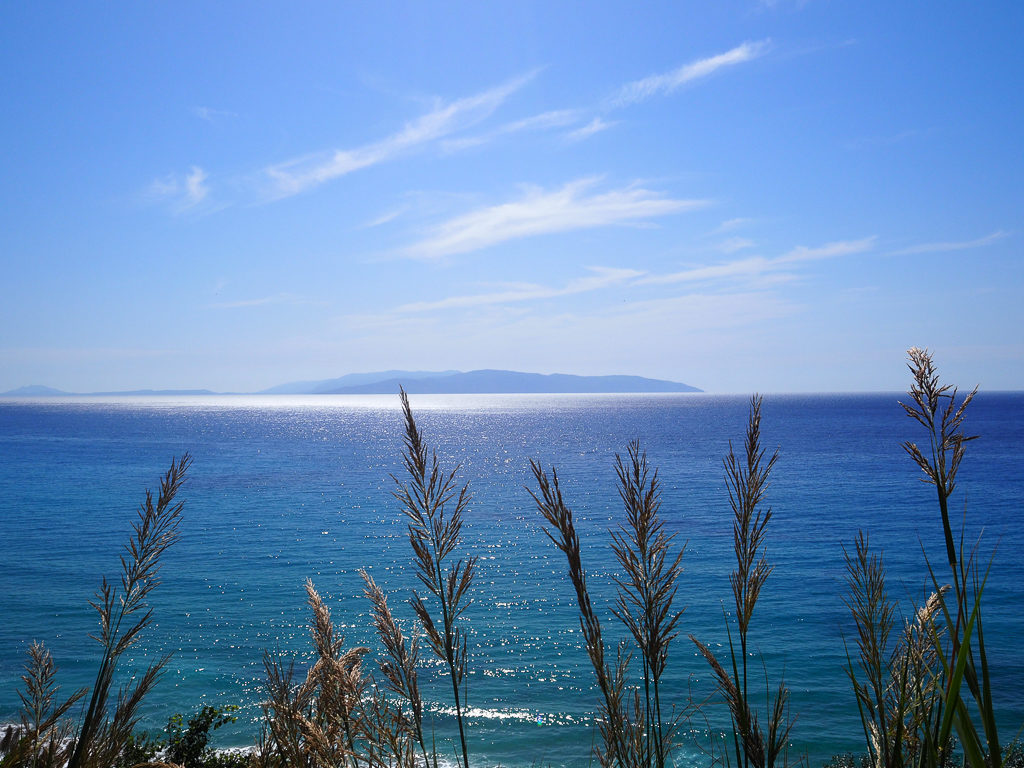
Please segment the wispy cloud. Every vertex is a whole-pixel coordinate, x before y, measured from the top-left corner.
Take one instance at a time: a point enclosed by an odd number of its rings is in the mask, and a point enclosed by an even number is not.
[[[706,234],[709,236],[714,236],[724,234],[749,225],[755,220],[751,218],[742,218],[738,217],[721,222],[718,227]]]
[[[565,137],[571,141],[577,141],[585,139],[595,134],[613,127],[617,123],[607,121],[599,117],[596,117],[586,125],[569,132]]]
[[[567,109],[549,111],[518,120],[506,123],[488,132],[478,135],[444,140],[441,145],[443,150],[449,153],[472,148],[486,144],[503,136],[529,131],[536,131],[562,127],[578,122],[583,118],[579,110]]]
[[[195,165],[185,179],[185,199],[189,207],[196,205],[206,199],[209,189],[204,185],[208,174],[201,168]]]
[[[643,272],[631,269],[593,267],[589,269],[592,274],[572,280],[562,287],[554,287],[535,284],[517,284],[505,286],[501,290],[483,293],[457,296],[431,302],[419,302],[402,305],[394,311],[401,313],[411,313],[511,303],[560,297],[598,290],[641,276]]]
[[[769,275],[777,277],[780,270],[796,263],[837,257],[870,251],[874,246],[876,237],[870,237],[857,240],[837,241],[813,248],[799,246],[776,258],[750,257],[720,264],[699,266],[672,273],[648,276],[638,280],[636,284],[666,284],[706,282],[727,279],[747,279]]]
[[[433,234],[406,249],[405,256],[430,259],[480,250],[504,242],[544,234],[608,226],[619,223],[643,221],[704,206],[708,201],[669,198],[637,185],[601,193],[587,193],[598,182],[598,178],[584,178],[569,183],[554,192],[531,187],[520,200],[488,207],[453,218],[437,227]]]
[[[755,245],[754,241],[748,238],[732,237],[721,242],[715,247],[721,252],[727,254],[731,254],[742,250],[751,248]]]
[[[383,213],[373,219],[366,222],[361,226],[365,229],[374,228],[388,223],[398,218],[406,212],[406,208],[397,208]]]
[[[965,241],[942,242],[924,243],[894,251],[891,255],[905,255],[956,251],[973,249],[990,245],[1007,237],[1010,233],[1000,230],[975,240]]]
[[[491,115],[510,95],[522,87],[534,75],[530,74],[513,80],[484,92],[448,103],[439,103],[433,110],[406,124],[402,130],[379,141],[352,149],[336,150],[330,153],[304,157],[271,166],[263,171],[272,184],[272,196],[276,198],[288,197],[358,170],[384,162],[408,150],[440,139],[471,126]]]
[[[855,240],[837,241],[815,247],[797,246],[781,256],[770,261],[774,263],[781,264],[824,259],[865,252],[873,248],[877,238],[874,236]]]
[[[195,115],[206,122],[217,123],[221,118],[237,117],[237,113],[226,110],[216,109],[204,106],[195,106],[192,110]]]
[[[187,174],[172,174],[153,180],[146,191],[146,197],[152,200],[169,202],[176,213],[181,213],[194,208],[207,199],[209,192],[206,182],[208,177],[206,171],[198,166],[192,166]]]
[[[264,297],[226,302],[211,303],[207,306],[212,309],[234,309],[255,307],[271,305],[292,304],[303,304],[309,302],[302,297],[291,293],[281,293],[275,295]]]
[[[621,107],[646,100],[654,96],[670,93],[683,85],[708,76],[723,68],[732,66],[752,60],[764,54],[770,48],[770,41],[746,42],[728,51],[689,63],[669,72],[650,76],[627,84],[611,99],[610,106]]]

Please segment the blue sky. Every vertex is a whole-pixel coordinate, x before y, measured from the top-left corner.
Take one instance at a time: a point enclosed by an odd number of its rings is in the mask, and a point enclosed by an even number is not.
[[[1024,53],[1024,3],[764,2],[577,3],[516,1],[481,3],[5,3],[0,9],[0,260],[0,391],[35,382],[70,390],[187,387],[242,391],[369,370],[507,368],[547,373],[634,374],[679,380],[715,392],[889,390],[905,388],[904,349],[929,346],[946,380],[991,389],[1024,389]]]

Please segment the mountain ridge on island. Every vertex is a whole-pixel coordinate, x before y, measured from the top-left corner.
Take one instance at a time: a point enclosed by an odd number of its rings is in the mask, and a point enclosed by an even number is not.
[[[394,394],[401,385],[409,394],[568,394],[702,392],[698,388],[679,382],[627,375],[583,376],[567,374],[543,374],[491,369],[482,369],[466,372],[453,371],[437,372],[383,372],[379,375],[399,373],[390,377],[370,379],[375,374],[357,374],[368,379],[358,383],[333,384],[341,380],[329,380],[322,382],[308,394]]]
[[[439,371],[414,371],[392,370],[368,373],[355,373],[336,378],[312,381],[298,381],[281,384],[252,394],[267,395],[377,394],[396,394],[401,386],[411,394],[617,394],[701,392],[698,388],[680,382],[626,375],[586,376],[567,374],[542,374],[492,369],[483,369],[465,372],[453,370]],[[161,396],[226,394],[204,389],[146,389],[81,393],[65,391],[42,385],[31,385],[0,393],[4,397],[112,396]]]
[[[376,384],[383,381],[398,380],[405,381],[440,377],[462,373],[456,370],[436,371],[420,371],[388,370],[379,372],[359,373],[351,373],[337,378],[313,381],[305,381],[291,382],[275,386],[261,391],[256,394],[325,394],[332,393],[336,390],[351,387]]]

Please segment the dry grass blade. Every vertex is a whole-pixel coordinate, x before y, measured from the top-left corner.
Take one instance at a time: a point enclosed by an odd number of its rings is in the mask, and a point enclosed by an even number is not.
[[[885,585],[885,570],[881,557],[870,553],[868,538],[862,531],[856,540],[854,554],[844,550],[849,591],[845,601],[853,617],[857,630],[858,665],[861,675],[857,674],[852,661],[848,661],[847,672],[853,686],[872,763],[879,768],[887,768],[899,764],[896,759],[901,756],[903,713],[900,709],[900,702],[892,702],[886,694],[890,683],[890,668],[887,663],[889,639],[895,620],[896,604],[887,597]],[[890,704],[896,704],[896,712],[891,709]]]
[[[379,665],[389,688],[408,703],[412,715],[411,720],[400,712],[395,713],[395,723],[412,737],[420,751],[425,766],[429,765],[428,753],[423,730],[423,715],[424,705],[420,694],[417,670],[418,654],[418,644],[414,636],[407,642],[388,605],[386,595],[366,571],[360,571],[366,585],[364,592],[373,605],[373,621],[377,634],[385,648],[387,658],[380,660]],[[405,758],[405,748],[394,756],[400,764]]]
[[[361,721],[360,704],[368,685],[362,671],[361,660],[369,649],[361,647],[343,651],[343,639],[336,636],[330,613],[311,581],[307,580],[306,590],[313,617],[311,628],[317,660],[307,674],[305,688],[316,693],[311,714],[302,716],[299,723],[308,749],[321,765],[340,765],[350,761],[355,768],[359,751],[357,741],[363,729]]]
[[[301,683],[296,681],[293,661],[286,666],[269,654],[264,655],[268,697],[263,705],[267,744],[261,749],[261,761],[310,768],[346,766],[357,768],[364,749],[372,751],[367,739],[381,736],[370,729],[364,702],[368,699],[369,681],[362,671],[362,659],[368,648],[345,649],[343,639],[336,634],[329,610],[312,583],[308,579],[305,586],[311,613],[310,629],[316,657]],[[274,759],[270,757],[269,743],[273,745]]]
[[[470,768],[464,720],[464,707],[467,654],[465,631],[458,622],[469,603],[468,596],[475,571],[477,557],[460,559],[453,565],[447,562],[460,543],[464,517],[470,498],[467,486],[456,487],[456,469],[446,473],[441,470],[436,454],[430,452],[416,423],[405,390],[400,390],[405,426],[405,450],[403,459],[408,479],[404,482],[394,478],[396,489],[394,493],[408,519],[408,536],[414,555],[419,580],[438,603],[440,617],[432,615],[425,598],[415,593],[410,602],[424,629],[429,647],[446,665],[450,675],[461,748],[461,765]]]
[[[545,533],[567,557],[570,580],[574,588],[580,613],[579,620],[588,656],[591,662],[602,697],[600,729],[605,748],[596,750],[602,766],[615,765],[627,766],[633,764],[630,760],[629,723],[623,700],[626,668],[629,658],[620,648],[615,669],[610,669],[605,660],[605,648],[600,622],[593,608],[581,559],[579,539],[575,529],[572,512],[565,503],[559,485],[557,471],[552,470],[550,479],[539,463],[531,460],[531,467],[538,486],[539,495],[532,490],[528,490],[542,516],[551,527],[543,529]]]
[[[627,628],[635,640],[642,661],[644,689],[642,701],[637,694],[636,718],[644,738],[640,748],[644,763],[664,766],[675,739],[675,731],[682,712],[665,722],[661,705],[661,679],[667,663],[669,644],[677,636],[676,627],[684,611],[672,609],[681,570],[682,548],[673,556],[669,553],[673,536],[665,535],[663,522],[660,517],[660,489],[656,469],[652,472],[637,440],[628,446],[628,463],[616,456],[616,470],[619,483],[619,493],[624,505],[627,523],[617,532],[612,532],[612,549],[625,573],[625,578],[616,578],[618,594],[614,613]]]
[[[17,692],[22,704],[19,726],[8,726],[0,745],[0,766],[30,765],[34,768],[55,768],[67,763],[71,726],[64,718],[67,712],[88,692],[83,688],[58,704],[59,686],[56,681],[56,667],[49,652],[41,643],[33,642],[28,649],[28,659],[25,664],[25,674],[20,676],[25,688]]]
[[[295,685],[294,662],[286,666],[267,652],[264,657],[268,698],[263,704],[264,722],[268,731],[266,753],[274,752],[278,763],[289,766],[306,766],[311,765],[306,752],[301,724],[303,713],[308,709],[311,692],[305,685]]]
[[[928,350],[915,347],[908,350],[908,367],[913,377],[913,384],[908,392],[912,404],[900,403],[906,413],[925,427],[928,433],[929,445],[924,452],[913,441],[906,441],[902,446],[926,475],[925,481],[936,487],[946,544],[948,562],[955,575],[954,587],[958,596],[965,587],[963,575],[955,573],[958,563],[958,557],[949,517],[948,500],[954,491],[957,472],[964,456],[966,443],[978,437],[964,434],[963,425],[966,409],[977,393],[977,386],[957,404],[957,389],[948,385],[940,385],[931,354]]]
[[[739,645],[735,646],[728,618],[727,625],[732,672],[727,672],[704,645],[691,636],[715,673],[722,693],[728,704],[733,726],[733,743],[737,768],[773,768],[780,756],[784,764],[789,760],[786,746],[793,724],[787,709],[788,691],[781,681],[773,701],[768,689],[767,670],[765,676],[768,727],[767,738],[759,722],[756,708],[751,706],[749,694],[749,631],[753,614],[762,589],[773,569],[765,554],[766,529],[772,517],[772,509],[762,507],[771,472],[778,458],[778,450],[766,459],[766,451],[761,446],[761,398],[755,395],[751,400],[742,456],[737,456],[731,443],[724,464],[728,496],[733,515],[733,533],[736,568],[730,575]]]
[[[370,768],[413,768],[417,765],[416,748],[413,740],[410,735],[407,719],[400,709],[393,706],[377,687],[372,687],[368,693],[363,707],[364,717],[363,723],[367,734],[363,759]],[[421,768],[429,768],[429,762],[424,762]]]
[[[104,580],[93,606],[99,614],[101,632],[97,639],[103,647],[103,653],[89,703],[76,737],[67,768],[108,768],[110,757],[119,754],[137,722],[137,707],[156,682],[169,656],[152,665],[133,688],[120,691],[113,714],[108,712],[108,703],[118,662],[123,654],[136,643],[141,633],[150,623],[152,615],[146,604],[147,595],[157,586],[161,556],[177,539],[183,503],[174,501],[191,463],[191,457],[187,453],[173,463],[162,479],[156,503],[148,490],[124,554],[121,558],[122,570],[120,591]]]
[[[742,740],[744,753],[756,768],[763,768],[765,751],[762,735],[757,723],[757,714],[752,712],[735,679],[720,663],[709,648],[691,634],[690,638],[711,668],[717,683],[730,711],[737,733]]]
[[[772,516],[771,508],[764,510],[760,506],[768,486],[769,475],[778,458],[777,450],[765,463],[765,451],[760,445],[761,397],[753,397],[751,402],[742,460],[736,456],[730,443],[729,451],[724,461],[730,504],[734,514],[734,549],[738,567],[731,577],[742,646],[745,652],[745,638],[753,612],[762,587],[773,569],[764,557],[763,549],[767,526]]]

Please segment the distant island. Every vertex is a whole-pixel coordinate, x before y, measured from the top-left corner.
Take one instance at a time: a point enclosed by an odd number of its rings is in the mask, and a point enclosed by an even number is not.
[[[349,374],[335,379],[291,382],[253,393],[230,393],[271,395],[288,394],[395,394],[402,387],[411,394],[514,394],[665,393],[702,392],[698,388],[679,382],[626,375],[584,376],[565,374],[543,374],[488,369],[464,372],[452,370],[434,372],[393,370],[370,373]],[[205,389],[159,390],[146,389],[140,390],[76,393],[68,392],[42,385],[31,385],[0,393],[4,397],[40,397],[81,395],[104,396],[162,396],[226,394]]]
[[[28,385],[1,393],[0,396],[21,397],[80,396],[84,395],[93,396],[166,396],[189,395],[213,395],[219,393],[206,389],[164,389],[158,390],[148,389],[117,391],[90,392],[86,393],[70,392],[42,385]]]

